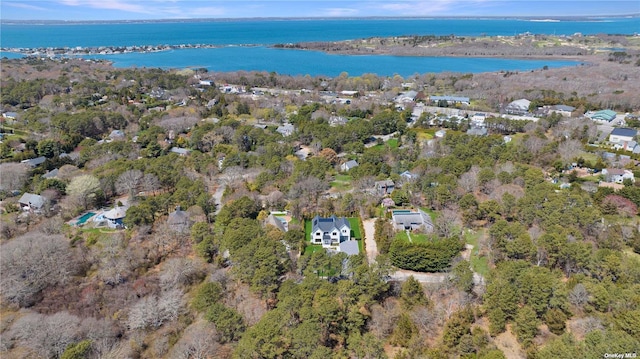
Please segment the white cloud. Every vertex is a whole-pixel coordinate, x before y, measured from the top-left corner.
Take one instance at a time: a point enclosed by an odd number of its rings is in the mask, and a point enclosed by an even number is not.
[[[327,8],[323,11],[325,16],[338,17],[350,16],[354,16],[358,15],[359,11],[359,10],[351,8]]]
[[[144,6],[141,4],[136,4],[120,1],[122,0],[59,0],[59,3],[69,6],[76,6],[87,7],[97,9],[113,10],[136,13],[151,14],[156,12],[153,6]]]
[[[6,6],[17,8],[24,9],[39,11],[48,11],[45,8],[29,4],[12,2],[4,2],[3,5]]]

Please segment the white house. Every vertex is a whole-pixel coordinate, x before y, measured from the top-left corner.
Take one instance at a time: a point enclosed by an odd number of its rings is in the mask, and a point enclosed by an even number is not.
[[[322,244],[323,248],[332,248],[334,249],[339,248],[340,243],[351,240],[351,228],[348,219],[344,217],[337,217],[334,215],[328,218],[320,217],[316,215],[312,220],[311,242],[314,244]]]
[[[359,164],[354,160],[349,160],[341,165],[340,167],[341,171],[346,172],[358,166]]]
[[[443,138],[446,134],[446,130],[442,129],[440,130],[435,132],[435,137],[439,138]]]
[[[529,112],[529,107],[531,103],[529,100],[525,99],[520,99],[510,102],[505,108],[505,112],[509,114],[519,115],[523,115]]]
[[[623,169],[610,168],[602,169],[602,173],[605,177],[605,182],[622,183],[625,179],[629,179],[633,182],[636,182],[632,171]]]
[[[609,137],[609,141],[613,143],[619,144],[623,144],[624,142],[628,142],[633,140],[633,138],[637,135],[637,131],[635,129],[627,128],[614,128]]]
[[[483,127],[485,123],[486,115],[485,113],[476,113],[472,116],[471,121],[472,126],[477,127]]]

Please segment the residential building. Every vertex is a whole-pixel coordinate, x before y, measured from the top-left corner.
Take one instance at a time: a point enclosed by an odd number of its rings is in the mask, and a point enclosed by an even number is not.
[[[191,221],[190,221],[188,213],[182,210],[180,206],[177,206],[174,212],[170,213],[168,217],[167,224],[169,228],[173,231],[178,233],[185,234],[189,233],[191,225]]]
[[[280,126],[275,131],[286,137],[292,135],[295,129],[293,124],[292,124],[287,123]]]
[[[446,131],[445,129],[441,129],[441,130],[436,131],[434,135],[435,135],[436,138],[442,138],[446,135]]]
[[[49,171],[42,175],[43,178],[48,179],[56,178],[59,172],[59,170],[60,169],[56,168],[50,171]]]
[[[609,141],[613,143],[617,143],[622,144],[622,143],[632,141],[637,134],[637,132],[635,129],[627,128],[614,128],[609,137]]]
[[[401,177],[406,180],[413,180],[418,178],[419,177],[418,175],[411,172],[407,170],[401,173],[400,174]]]
[[[609,110],[603,110],[595,112],[587,116],[593,120],[605,123],[609,123],[613,121],[616,117],[617,115],[615,111]]]
[[[34,168],[43,163],[46,161],[46,157],[42,156],[39,157],[26,160],[22,160],[21,163],[24,163],[33,168]]]
[[[605,182],[622,183],[625,179],[629,179],[633,182],[636,182],[632,171],[623,169],[611,168],[602,169],[602,173],[605,177]]]
[[[528,113],[531,102],[529,100],[525,99],[521,99],[510,102],[505,108],[505,112],[509,114],[518,115],[524,115]]]
[[[439,103],[443,101],[450,105],[453,104],[461,104],[469,106],[470,102],[470,98],[466,97],[452,96],[430,96],[429,99],[432,103]]]
[[[181,156],[186,156],[190,154],[191,150],[177,147],[172,147],[170,150],[170,152],[175,153]]]
[[[44,206],[45,202],[45,198],[39,195],[35,194],[28,193],[24,193],[18,201],[22,210],[25,211],[37,211],[41,210]]]
[[[396,229],[401,230],[413,230],[422,229],[426,232],[432,232],[434,227],[430,216],[426,213],[419,209],[417,210],[392,210],[392,221]]]
[[[277,228],[283,232],[287,232],[288,230],[288,224],[285,218],[280,216],[275,216],[274,214],[270,214],[267,218],[266,220],[266,224],[271,225]]]
[[[358,166],[359,165],[357,161],[353,160],[349,160],[341,165],[340,167],[341,171],[346,172]]]
[[[565,117],[571,117],[573,112],[575,111],[575,107],[570,106],[566,105],[554,105],[556,106],[551,106],[550,111],[551,112],[555,112]]]
[[[108,227],[113,228],[124,228],[124,224],[123,221],[126,215],[126,208],[116,205],[114,208],[104,213],[102,217],[107,220]]]
[[[474,127],[484,127],[486,118],[486,114],[484,113],[475,113],[471,118],[471,125]]]
[[[312,219],[311,242],[314,244],[322,244],[323,248],[334,248],[339,247],[340,243],[351,240],[351,227],[347,218],[343,217],[337,217],[334,215],[328,218],[324,218],[317,215]]]
[[[382,196],[387,195],[392,193],[395,188],[395,185],[393,181],[389,179],[382,181],[376,181],[374,185],[375,190],[376,194]]]
[[[469,135],[478,136],[486,136],[488,132],[486,127],[473,127],[469,129],[468,129],[466,133]]]

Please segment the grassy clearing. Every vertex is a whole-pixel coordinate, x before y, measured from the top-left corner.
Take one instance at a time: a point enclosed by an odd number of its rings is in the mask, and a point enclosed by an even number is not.
[[[420,207],[420,211],[421,210],[429,215],[432,221],[436,221],[439,217],[439,213],[434,210],[431,209],[426,207]]]
[[[323,250],[322,245],[316,244],[310,244],[308,243],[305,247],[305,249],[303,254],[306,255],[311,255],[315,252],[318,251]]]
[[[468,244],[473,245],[474,248],[471,250],[470,259],[470,263],[473,271],[485,276],[489,273],[488,258],[479,255],[479,241],[485,234],[485,230],[483,229],[478,231],[466,232],[465,237],[465,242]]]
[[[428,235],[419,233],[410,233],[408,237],[406,231],[399,231],[396,235],[395,239],[398,240],[411,243],[426,243],[430,241]]]
[[[389,148],[394,149],[399,147],[398,144],[398,139],[394,138],[390,139],[385,143],[387,144]]]
[[[337,190],[342,191],[348,190],[352,188],[352,177],[348,175],[336,175],[334,181],[330,182],[331,187]]]

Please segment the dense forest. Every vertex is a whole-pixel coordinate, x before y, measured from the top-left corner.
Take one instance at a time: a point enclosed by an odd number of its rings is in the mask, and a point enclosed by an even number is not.
[[[585,68],[545,70],[522,74],[423,74],[411,78],[343,75],[336,78],[291,77],[272,73],[211,73],[205,70],[117,69],[102,61],[21,59],[2,61],[2,142],[0,146],[0,356],[8,358],[545,358],[572,357],[601,358],[607,354],[637,353],[640,343],[640,175],[638,154],[609,148],[603,128],[582,115],[585,111],[611,108],[629,112],[625,125],[637,128],[639,68],[633,63],[611,62],[600,76],[625,95],[587,95],[581,83],[561,80],[540,85],[547,77]],[[361,250],[355,256],[311,244],[308,226],[315,215],[348,217]],[[569,103],[578,110],[569,118],[552,112],[534,120],[487,117],[487,135],[469,135],[475,110],[499,113],[503,102],[526,96],[534,107]],[[416,114],[413,110],[432,94],[472,95],[467,116],[447,116],[449,108]],[[394,210],[414,210],[428,217],[429,226],[397,228]],[[393,102],[409,86],[423,95],[408,103]],[[612,184],[602,170],[615,169],[632,175]],[[271,222],[276,214],[287,220],[286,231]],[[610,78],[626,76],[617,88]],[[394,184],[380,192],[380,182]],[[354,160],[358,167],[343,167]]]

